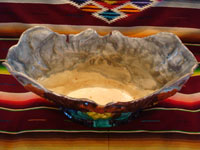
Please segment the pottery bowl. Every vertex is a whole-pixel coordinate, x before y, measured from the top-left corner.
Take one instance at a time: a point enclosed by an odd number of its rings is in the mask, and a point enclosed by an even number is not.
[[[107,35],[103,36],[98,35],[96,31],[88,29],[78,34],[65,35],[56,33],[45,27],[34,27],[25,31],[21,36],[17,45],[12,46],[9,50],[6,60],[4,64],[8,70],[26,89],[35,93],[46,99],[54,102],[62,109],[68,118],[92,127],[111,127],[128,121],[134,118],[140,110],[154,105],[160,101],[168,97],[173,95],[180,90],[184,83],[189,79],[197,65],[197,61],[191,52],[185,47],[177,36],[171,33],[162,32],[155,35],[142,38],[133,38],[122,35],[119,31],[114,31]],[[68,94],[87,87],[89,91],[82,91],[82,94],[96,92],[100,91],[100,94],[94,95],[101,100],[95,101],[92,96],[88,97],[76,97],[77,93]],[[111,100],[105,101],[110,98],[105,97],[105,90],[101,88],[106,87],[107,92],[115,87]],[[128,97],[118,93],[116,89],[129,93]],[[54,75],[65,72],[66,73],[56,77]],[[43,81],[51,76],[53,80]],[[62,89],[67,86],[67,91]],[[96,88],[95,92],[91,89]],[[127,98],[127,102],[123,100]]]

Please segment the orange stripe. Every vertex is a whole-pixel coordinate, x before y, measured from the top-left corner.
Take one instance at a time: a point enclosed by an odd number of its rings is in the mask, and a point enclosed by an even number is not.
[[[102,9],[94,5],[87,5],[85,6],[81,7],[83,8],[87,7],[91,8]]]
[[[86,8],[81,8],[82,11],[93,12],[97,12],[99,10],[91,9],[86,9],[88,8],[84,9]]]
[[[161,32],[171,32],[177,35],[184,43],[184,41],[198,43],[200,40],[200,29],[190,28],[167,27],[156,27],[148,26],[130,27],[132,28],[126,27],[104,27],[102,26],[101,28],[94,26],[72,26],[62,25],[42,24],[33,24],[13,23],[1,23],[0,26],[0,30],[1,36],[14,36],[19,37],[22,33],[22,32],[31,27],[38,25],[42,26],[46,26],[53,30],[53,31],[64,34],[75,34],[87,29],[88,28],[92,28],[96,30],[100,35],[104,35],[108,34],[113,30],[118,30],[124,34],[124,35],[132,37],[143,37],[155,34]],[[15,28],[12,27],[15,26]]]
[[[140,150],[144,149],[153,150],[163,150],[172,149],[174,150],[179,149],[183,150],[194,149],[198,150],[200,145],[198,138],[195,138],[180,136],[180,138],[174,138],[174,135],[164,136],[160,138],[153,138],[147,135],[142,135],[150,138],[137,137],[137,135],[133,134],[88,134],[90,133],[82,134],[78,133],[78,134],[49,134],[43,133],[45,134],[23,134],[16,136],[18,137],[13,136],[12,138],[9,136],[2,136],[0,141],[1,149],[6,150],[13,150],[11,149],[20,150],[34,149],[41,150],[47,149],[50,150],[59,150],[63,149],[84,150],[93,149],[98,150],[102,150],[106,149],[115,150],[135,149]]]
[[[123,6],[122,8],[126,8],[133,9],[137,9],[137,8],[131,5],[125,5],[127,6]]]
[[[139,10],[135,9],[123,9],[125,8],[119,10],[122,12],[141,12]]]

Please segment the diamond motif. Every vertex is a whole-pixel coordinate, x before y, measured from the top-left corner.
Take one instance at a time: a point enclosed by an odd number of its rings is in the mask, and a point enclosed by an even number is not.
[[[99,19],[103,20],[109,24],[136,14],[154,5],[158,2],[160,2],[163,0],[69,0],[65,2],[76,7],[82,11],[88,12],[91,15]]]
[[[105,11],[101,13],[98,14],[103,17],[109,21],[111,21],[116,18],[120,16],[120,14],[115,12],[111,10],[106,10],[108,11]]]
[[[98,7],[98,6],[91,3],[85,5],[80,8],[82,11],[91,12],[97,12],[102,10],[102,8]]]
[[[76,4],[80,5],[90,0],[71,0],[71,1],[76,3]]]
[[[151,0],[131,0],[131,3],[135,5],[140,8],[143,8],[153,3],[155,1]]]

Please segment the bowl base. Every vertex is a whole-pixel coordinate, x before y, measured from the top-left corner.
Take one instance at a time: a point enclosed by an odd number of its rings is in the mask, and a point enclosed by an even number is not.
[[[106,128],[118,126],[122,124],[128,123],[129,122],[135,119],[139,116],[140,111],[134,112],[121,113],[116,115],[110,116],[112,117],[107,117],[95,119],[89,115],[88,115],[89,113],[76,110],[72,109],[65,108],[61,108],[61,109],[68,118],[73,121],[89,127],[100,128]],[[99,114],[94,112],[94,114],[99,115]]]

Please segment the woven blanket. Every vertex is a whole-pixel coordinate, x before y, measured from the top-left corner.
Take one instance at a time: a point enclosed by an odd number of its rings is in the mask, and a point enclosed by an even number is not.
[[[19,83],[6,69],[2,64],[6,57],[9,48],[17,43],[22,32],[31,27],[36,26],[46,26],[56,32],[64,34],[71,34],[78,33],[88,28],[92,28],[102,35],[108,34],[114,30],[118,30],[125,35],[132,37],[143,37],[162,32],[172,32],[179,36],[184,44],[194,55],[200,63],[200,1],[194,0],[37,0],[33,1],[29,0],[0,0],[0,140],[0,150],[9,149],[63,149],[71,146],[80,149],[104,149],[109,145],[108,140],[115,149],[131,148],[142,149],[198,149],[200,140],[200,66],[197,68],[192,76],[179,93],[169,98],[162,101],[156,106],[144,110],[140,113],[139,117],[127,124],[111,128],[90,128],[73,122],[66,117],[59,109],[56,105],[26,90]],[[87,145],[84,141],[84,140],[88,141]],[[76,146],[76,141],[80,144]]]

